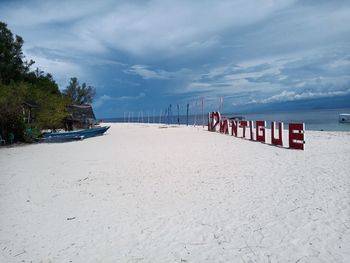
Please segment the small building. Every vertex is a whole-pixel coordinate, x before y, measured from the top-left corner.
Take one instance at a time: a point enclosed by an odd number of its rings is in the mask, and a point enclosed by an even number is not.
[[[38,103],[34,101],[25,101],[22,105],[23,112],[23,116],[24,122],[29,124],[35,121],[36,114],[35,114],[36,112],[40,107]]]
[[[85,129],[96,123],[96,118],[91,105],[89,104],[85,104],[81,105],[69,105],[67,108],[69,115],[66,120],[66,129],[70,131],[72,130],[79,129]]]

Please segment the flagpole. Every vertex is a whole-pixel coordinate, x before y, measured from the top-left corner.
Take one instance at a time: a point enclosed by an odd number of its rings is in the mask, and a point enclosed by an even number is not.
[[[196,127],[196,122],[197,120],[196,119],[197,115],[198,101],[199,100],[196,100],[195,109],[194,123],[194,127]]]
[[[202,126],[204,129],[204,99],[202,96]]]

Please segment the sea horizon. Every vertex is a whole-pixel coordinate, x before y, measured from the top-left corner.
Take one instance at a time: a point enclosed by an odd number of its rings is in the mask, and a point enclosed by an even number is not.
[[[223,112],[221,116],[226,116],[230,117],[235,116],[241,116],[248,120],[265,120],[268,128],[270,128],[271,121],[282,122],[285,124],[296,122],[300,122],[305,123],[306,130],[329,131],[350,131],[350,123],[339,123],[338,119],[340,113],[350,113],[350,108],[333,108],[331,109],[315,109],[305,110],[273,111],[268,111],[256,113],[242,112]],[[166,124],[195,125],[199,126],[203,124],[203,120],[202,113],[192,114],[194,113],[188,115],[188,122],[187,120],[187,116],[182,114],[178,115],[173,113],[169,115],[154,115],[150,112],[148,117],[148,112],[143,112],[143,116],[139,113],[135,112],[132,119],[127,116],[123,117],[101,118],[102,122],[123,123],[147,123]],[[204,125],[207,125],[207,114],[205,111],[204,116]]]

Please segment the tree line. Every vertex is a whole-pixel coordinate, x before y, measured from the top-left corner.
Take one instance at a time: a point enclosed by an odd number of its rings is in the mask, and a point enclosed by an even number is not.
[[[67,87],[61,92],[52,75],[44,72],[37,68],[31,71],[31,68],[35,62],[32,60],[27,61],[23,53],[22,49],[24,42],[22,37],[13,34],[8,28],[6,23],[0,21],[0,134],[3,139],[30,142],[36,139],[40,134],[41,130],[46,129],[55,129],[64,128],[65,120],[69,115],[67,111],[67,106],[71,104],[81,104],[92,103],[95,93],[95,89],[85,83],[80,84],[76,77],[72,77]],[[26,117],[25,107],[33,107],[33,117],[30,122]]]

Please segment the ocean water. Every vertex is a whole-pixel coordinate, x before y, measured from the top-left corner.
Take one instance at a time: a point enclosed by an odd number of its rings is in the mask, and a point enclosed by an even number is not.
[[[298,123],[305,123],[306,130],[329,131],[350,131],[350,123],[338,123],[338,115],[341,113],[350,113],[350,108],[346,108],[344,109],[325,109],[302,111],[277,112],[255,113],[222,113],[222,116],[242,116],[247,120],[263,120],[267,122],[267,127],[270,127],[271,121],[280,121],[284,122],[285,126],[289,123],[297,122]],[[133,122],[173,124],[178,124],[187,125],[187,117],[183,115],[178,116],[174,114],[167,116],[148,116],[146,113],[143,118],[134,116],[132,119],[125,118],[106,118],[102,120],[105,122]],[[197,115],[188,115],[188,125],[194,125],[194,121],[198,125],[202,125],[202,114],[198,113]],[[207,124],[207,114],[204,115],[204,124]]]

